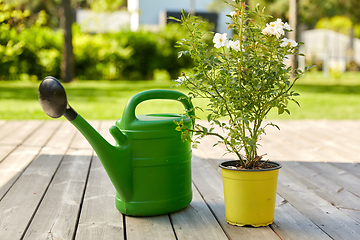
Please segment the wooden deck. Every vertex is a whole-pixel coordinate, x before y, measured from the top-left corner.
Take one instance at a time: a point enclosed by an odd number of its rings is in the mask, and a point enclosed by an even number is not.
[[[217,166],[223,150],[219,147],[211,148],[212,138],[204,140],[198,149],[193,152],[192,168],[193,188],[193,201],[188,207],[172,214],[152,217],[132,217],[124,216],[117,211],[114,204],[115,191],[101,164],[89,145],[70,123],[56,120],[42,121],[0,121],[0,240],[29,239],[108,239],[197,239],[201,240],[220,239],[317,239],[360,239],[360,121],[277,121],[282,131],[270,127],[267,135],[263,137],[260,153],[267,153],[267,158],[280,162],[284,166],[280,171],[275,219],[271,226],[258,228],[230,226],[226,223],[223,198],[221,174]],[[106,139],[112,139],[107,130],[114,121],[94,121],[90,123],[102,132]]]

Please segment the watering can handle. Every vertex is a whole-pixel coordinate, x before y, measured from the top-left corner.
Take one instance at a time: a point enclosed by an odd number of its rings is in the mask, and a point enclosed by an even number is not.
[[[127,122],[131,122],[135,120],[136,119],[135,112],[136,107],[142,102],[148,100],[157,99],[176,100],[181,102],[185,108],[188,116],[192,117],[193,115],[194,117],[194,108],[191,102],[186,95],[180,92],[171,90],[148,90],[136,94],[130,99],[125,107],[122,119],[123,118],[127,119]]]

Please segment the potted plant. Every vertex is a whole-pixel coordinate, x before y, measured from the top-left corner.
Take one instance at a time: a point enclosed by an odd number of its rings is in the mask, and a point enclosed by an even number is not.
[[[183,140],[192,141],[195,148],[199,139],[208,136],[214,136],[218,138],[217,144],[224,144],[228,153],[233,153],[238,157],[233,161],[228,161],[221,164],[223,179],[225,199],[225,210],[228,223],[238,225],[266,226],[273,222],[275,205],[277,178],[281,164],[262,160],[263,156],[258,154],[259,139],[269,125],[280,128],[273,123],[263,123],[270,109],[277,108],[278,114],[289,113],[288,104],[291,100],[298,104],[294,97],[300,95],[291,90],[303,71],[286,66],[284,62],[288,55],[300,55],[298,49],[299,43],[285,37],[287,31],[291,31],[290,26],[279,19],[270,23],[271,16],[265,15],[263,10],[257,5],[254,10],[249,10],[242,0],[236,0],[228,2],[234,10],[228,16],[232,22],[227,24],[234,34],[228,38],[227,34],[213,33],[203,30],[204,22],[195,17],[188,15],[183,11],[181,19],[176,19],[189,30],[189,38],[180,40],[176,46],[186,49],[178,53],[180,57],[185,54],[190,55],[196,66],[188,73],[184,73],[176,81],[180,86],[184,86],[189,90],[188,99],[205,98],[209,100],[207,107],[207,117],[210,127],[195,124],[194,128],[190,129],[184,125],[182,121],[176,122],[178,131],[181,131]],[[201,40],[208,34],[212,34],[214,46],[210,46]]]

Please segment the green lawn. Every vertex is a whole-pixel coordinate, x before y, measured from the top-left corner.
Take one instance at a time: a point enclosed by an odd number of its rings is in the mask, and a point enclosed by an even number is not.
[[[311,72],[305,74],[303,78],[299,79],[298,83],[294,88],[300,95],[297,99],[301,105],[300,109],[296,104],[291,104],[289,107],[291,111],[291,115],[284,114],[279,116],[275,111],[269,115],[269,119],[348,119],[360,119],[360,73],[343,73],[341,78],[325,78],[321,72]]]
[[[360,73],[347,73],[342,75],[340,79],[326,78],[321,73],[311,72],[300,79],[295,89],[301,96],[297,98],[301,105],[300,109],[295,103],[290,103],[291,116],[286,114],[278,116],[276,110],[270,113],[268,119],[360,119]],[[169,81],[160,81],[120,81],[116,82],[102,81],[78,81],[64,85],[67,92],[68,100],[72,107],[86,119],[108,119],[115,120],[121,117],[124,106],[130,97],[136,93],[148,89],[172,89],[173,83]],[[9,81],[0,81],[0,119],[50,119],[42,110],[38,101],[37,90],[39,82]],[[183,106],[176,101],[171,101],[151,100],[143,103],[138,106],[136,114],[174,112],[182,113]],[[206,104],[206,102],[198,99],[196,103]],[[175,90],[186,91],[183,89],[175,89]]]

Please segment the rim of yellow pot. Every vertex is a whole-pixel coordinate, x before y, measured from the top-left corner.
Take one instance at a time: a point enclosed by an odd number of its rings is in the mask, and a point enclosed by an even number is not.
[[[252,172],[267,171],[271,171],[279,169],[283,166],[282,165],[276,162],[268,161],[262,161],[264,160],[258,161],[261,163],[266,162],[272,166],[271,168],[259,169],[243,169],[231,168],[227,168],[230,166],[234,166],[240,161],[234,160],[230,160],[232,161],[226,161],[220,164],[219,167],[223,169],[229,170],[240,171]]]

